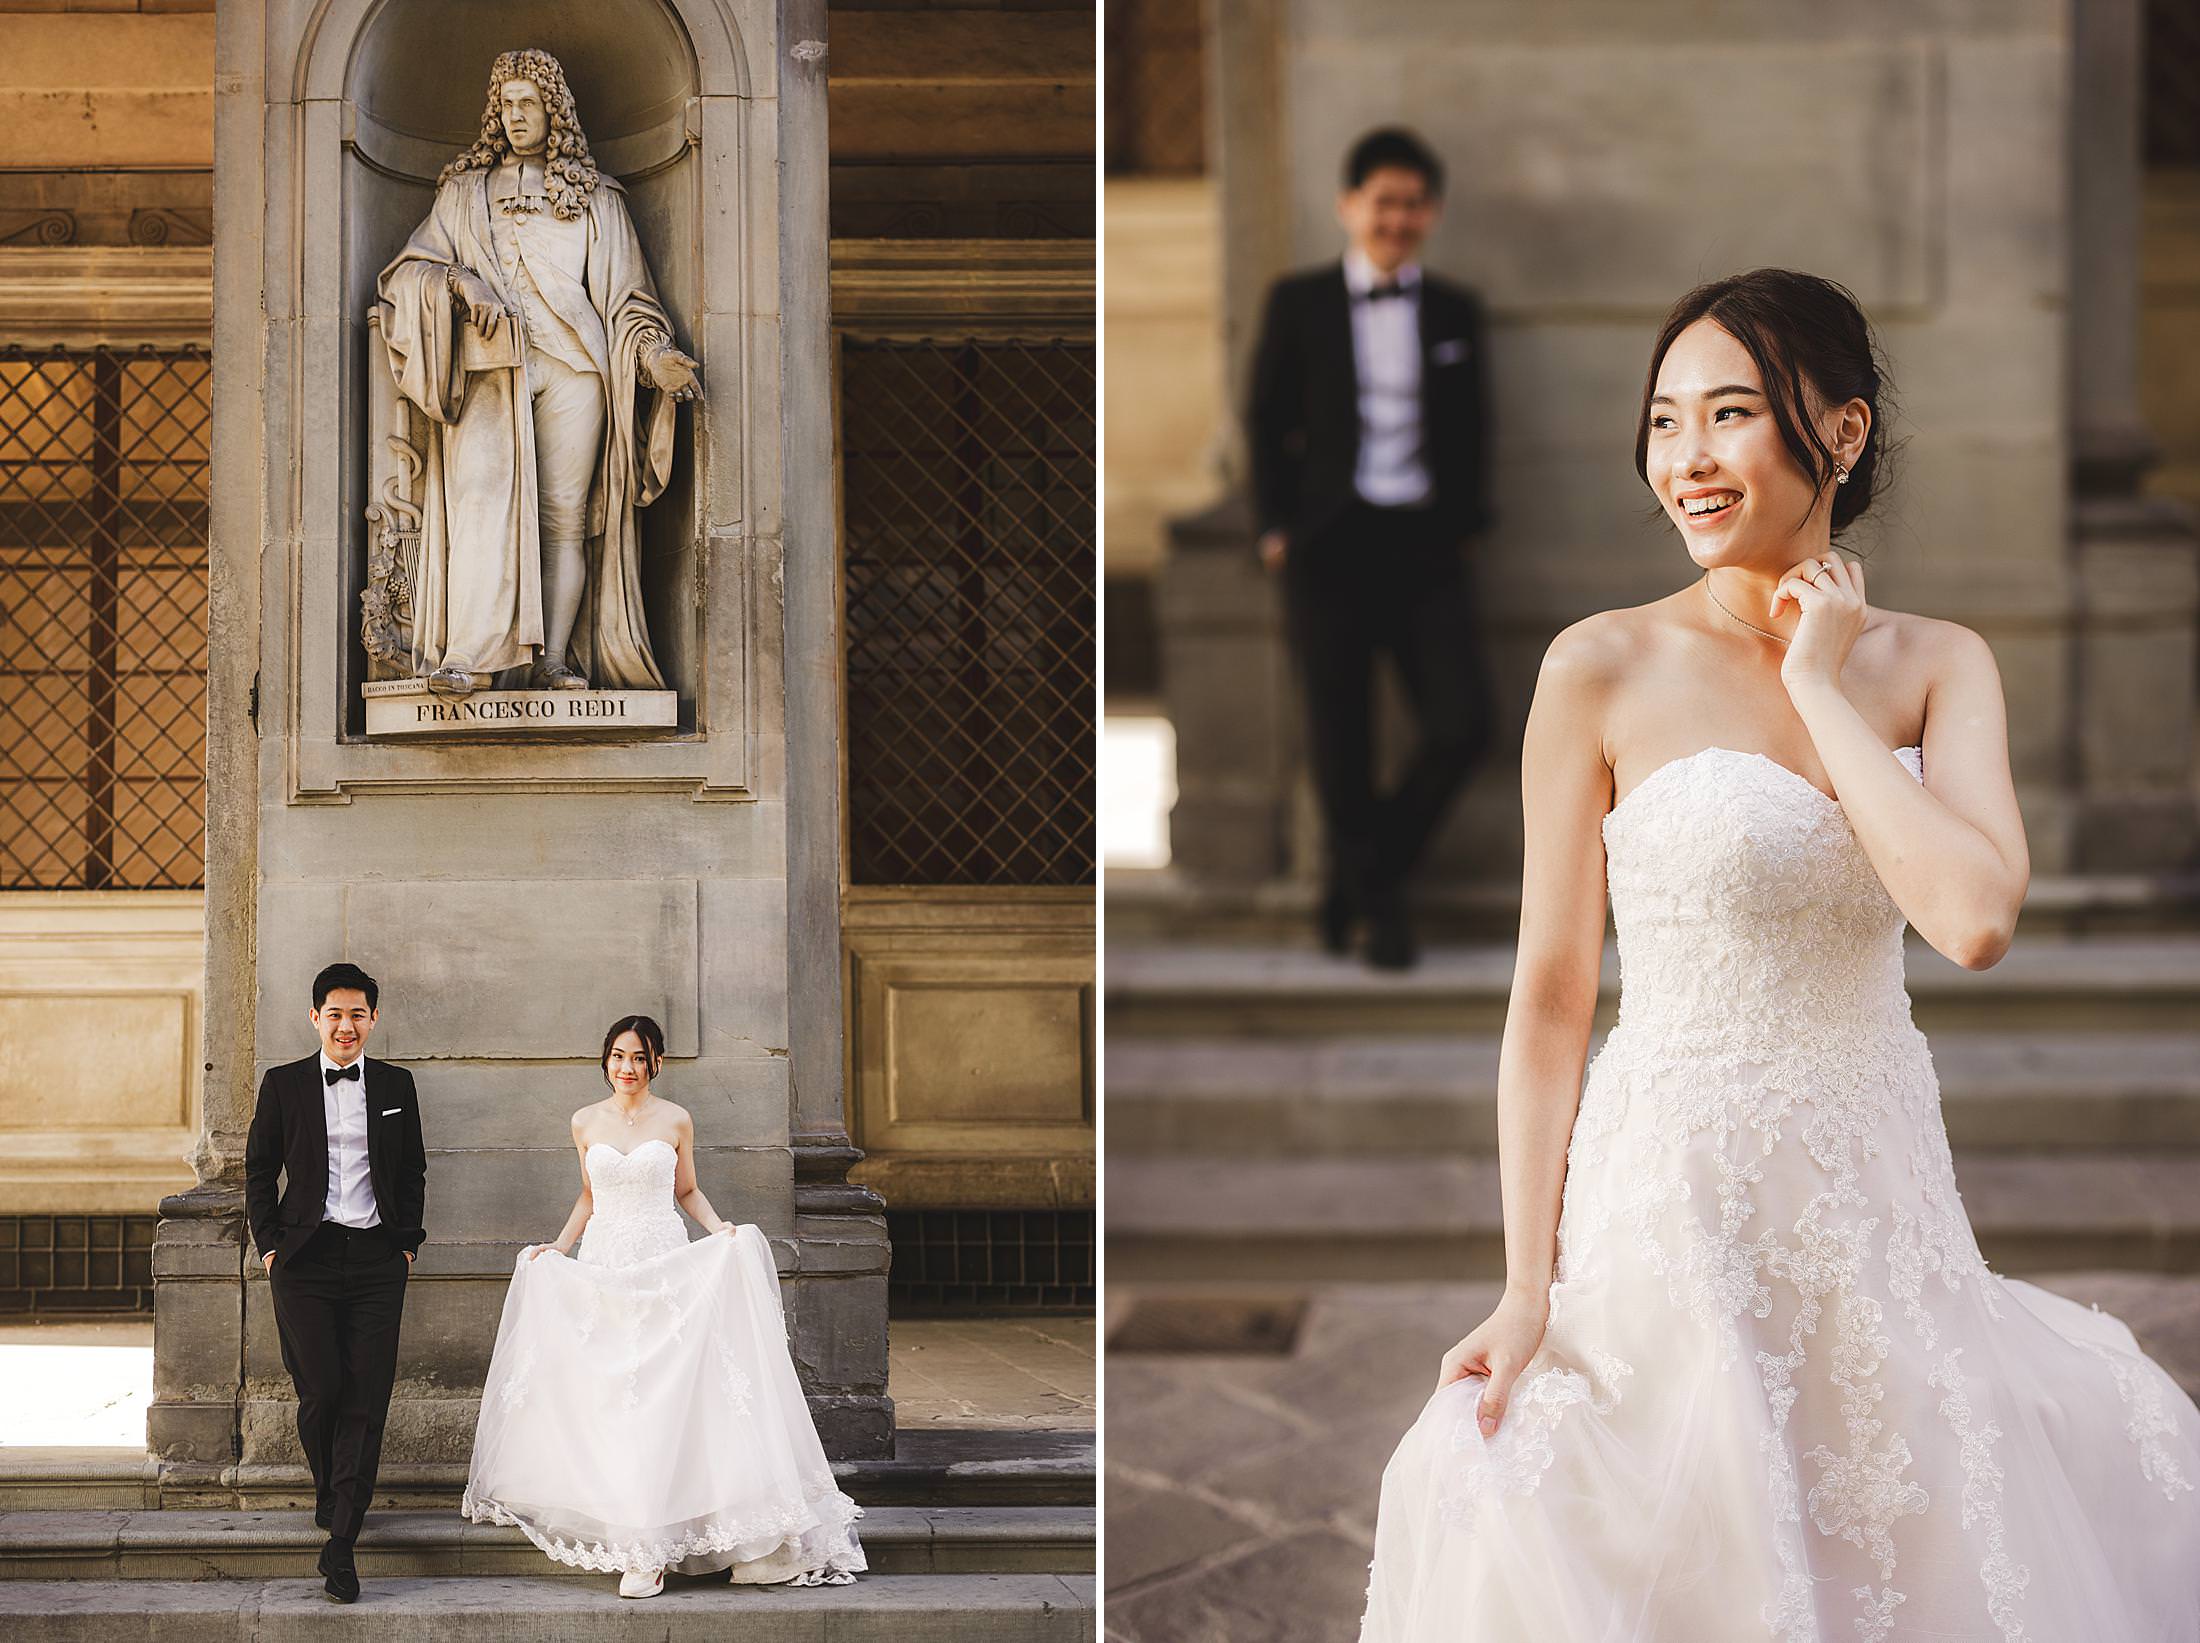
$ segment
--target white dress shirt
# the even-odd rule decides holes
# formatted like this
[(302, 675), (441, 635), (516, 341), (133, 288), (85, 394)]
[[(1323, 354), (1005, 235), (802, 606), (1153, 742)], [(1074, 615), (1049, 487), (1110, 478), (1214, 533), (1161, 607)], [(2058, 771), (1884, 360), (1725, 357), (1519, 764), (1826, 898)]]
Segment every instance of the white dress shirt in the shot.
[(381, 1224), (369, 1170), (364, 1058), (355, 1063), (360, 1076), (327, 1081), (327, 1074), (338, 1067), (324, 1052), (318, 1057), (323, 1081), (329, 1164), (324, 1219), (354, 1228), (367, 1228)]
[(1389, 283), (1356, 248), (1348, 248), (1342, 261), (1350, 304), (1360, 427), (1354, 486), (1362, 500), (1381, 506), (1411, 506), (1427, 501), (1434, 487), (1423, 457), (1419, 307), (1420, 271), (1415, 263), (1402, 264), (1390, 278), (1404, 288), (1404, 295), (1368, 301), (1360, 299), (1377, 283)]

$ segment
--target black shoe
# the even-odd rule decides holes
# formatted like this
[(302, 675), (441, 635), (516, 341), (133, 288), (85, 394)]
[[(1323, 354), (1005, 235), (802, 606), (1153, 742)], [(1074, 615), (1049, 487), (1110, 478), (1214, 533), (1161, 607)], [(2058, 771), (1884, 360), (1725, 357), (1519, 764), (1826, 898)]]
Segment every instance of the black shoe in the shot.
[(357, 1601), (361, 1589), (354, 1565), (352, 1542), (331, 1536), (320, 1555), (318, 1569), (324, 1576), (324, 1590), (333, 1600), (347, 1604)]
[(1403, 970), (1412, 968), (1418, 961), (1418, 949), (1411, 923), (1401, 899), (1386, 897), (1369, 911), (1370, 929), (1366, 955), (1369, 964), (1378, 969)]
[(331, 1529), (333, 1517), (333, 1502), (317, 1505), (314, 1518), (315, 1525), (324, 1532)]

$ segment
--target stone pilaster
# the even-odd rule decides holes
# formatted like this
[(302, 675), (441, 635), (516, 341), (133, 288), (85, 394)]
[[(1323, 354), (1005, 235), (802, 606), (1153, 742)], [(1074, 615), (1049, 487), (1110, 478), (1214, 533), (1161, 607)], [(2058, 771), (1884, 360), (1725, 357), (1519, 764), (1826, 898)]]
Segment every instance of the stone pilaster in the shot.
[(2092, 0), (2073, 9), (2071, 140), (2071, 549), (2074, 604), (2070, 739), (2074, 866), (2101, 871), (2161, 870), (2192, 866), (2200, 840), (2193, 781), (2195, 632), (2200, 619), (2200, 545), (2187, 509), (2141, 489), (2160, 452), (2141, 414), (2138, 395), (2141, 56), (2144, 19), (2141, 0)]

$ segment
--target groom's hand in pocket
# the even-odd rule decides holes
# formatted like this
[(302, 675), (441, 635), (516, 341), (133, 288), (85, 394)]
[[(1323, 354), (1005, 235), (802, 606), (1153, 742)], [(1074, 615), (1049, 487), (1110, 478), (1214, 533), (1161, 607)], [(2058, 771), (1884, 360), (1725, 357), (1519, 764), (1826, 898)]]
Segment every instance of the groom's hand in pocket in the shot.
[(269, 1251), (263, 1257), (263, 1271), (271, 1274), (272, 1267), (275, 1257), (275, 1251)]

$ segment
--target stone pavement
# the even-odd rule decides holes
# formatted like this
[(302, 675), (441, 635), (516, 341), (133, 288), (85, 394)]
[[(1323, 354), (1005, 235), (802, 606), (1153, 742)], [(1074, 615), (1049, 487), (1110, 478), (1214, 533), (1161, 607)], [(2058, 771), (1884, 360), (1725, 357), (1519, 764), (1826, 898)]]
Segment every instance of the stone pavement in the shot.
[[(1494, 1285), (1342, 1285), (1310, 1293), (1294, 1346), (1283, 1355), (1108, 1351), (1105, 1636), (1117, 1643), (1336, 1643), (1353, 1635), (1363, 1604), (1380, 1475), (1392, 1449), (1431, 1389), (1441, 1356), (1495, 1301)], [(2117, 1272), (2043, 1278), (2043, 1285), (2118, 1314), (2190, 1392), (2200, 1392), (2200, 1279)], [(1110, 1343), (1136, 1332), (1143, 1304), (1165, 1293), (1110, 1287)], [(1240, 1288), (1226, 1295), (1292, 1300), (1284, 1291)]]
[(1095, 1319), (1089, 1314), (1062, 1316), (894, 1319), (889, 1326), (889, 1391), (894, 1401), (897, 1427), (1089, 1430), (1096, 1424)]

